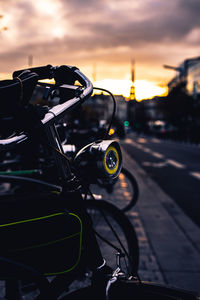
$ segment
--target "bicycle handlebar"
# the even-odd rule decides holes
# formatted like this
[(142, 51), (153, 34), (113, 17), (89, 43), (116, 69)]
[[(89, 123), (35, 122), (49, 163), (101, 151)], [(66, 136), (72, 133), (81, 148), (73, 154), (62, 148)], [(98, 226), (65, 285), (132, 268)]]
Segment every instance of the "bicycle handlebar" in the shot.
[[(27, 69), (29, 70), (34, 73), (35, 73), (39, 76), (39, 80), (46, 79), (50, 79), (54, 76), (53, 75), (51, 71), (52, 68), (54, 68), (50, 65), (46, 65), (48, 66), (44, 66), (32, 68)], [(26, 70), (24, 69), (20, 70), (18, 70), (13, 72), (13, 78), (17, 77), (24, 71)]]
[[(80, 71), (77, 67), (64, 65), (60, 66), (56, 66), (54, 67), (50, 65), (38, 67), (33, 68), (29, 68), (28, 70), (38, 75), (38, 80), (49, 79), (55, 78), (56, 84), (64, 83), (73, 84), (77, 79), (83, 86), (87, 86), (89, 80), (87, 78), (84, 74), (80, 72)], [(23, 70), (18, 70), (14, 72), (13, 73), (13, 78), (17, 77), (26, 69), (21, 69)]]
[[(90, 97), (93, 91), (93, 87), (91, 82), (78, 68), (69, 66), (53, 67), (49, 65), (41, 67), (28, 69), (31, 71), (38, 72), (39, 79), (46, 79), (55, 78), (56, 83), (55, 86), (55, 90), (58, 86), (64, 88), (65, 88), (65, 83), (74, 83), (76, 79), (84, 87), (79, 94), (79, 95), (69, 100), (67, 99), (64, 103), (56, 105), (47, 112), (45, 116), (41, 121), (43, 125), (48, 126), (53, 122), (57, 121), (63, 117), (68, 109), (79, 103), (81, 103), (89, 97)], [(26, 140), (27, 136), (23, 133), (24, 134), (16, 135), (13, 137), (1, 140), (0, 141), (0, 149), (7, 149), (8, 146), (12, 146), (20, 143)], [(13, 74), (14, 77), (18, 76), (23, 70), (15, 71)], [(66, 74), (66, 78), (62, 75)], [(72, 79), (68, 77), (71, 75)], [(69, 84), (68, 87), (69, 89)]]
[[(65, 102), (61, 104), (59, 104), (50, 109), (49, 111), (41, 121), (44, 125), (50, 125), (48, 124), (52, 121), (58, 120), (61, 118), (62, 118), (66, 111), (67, 110), (71, 107), (80, 102), (81, 103), (85, 100), (91, 95), (93, 91), (93, 87), (91, 82), (90, 81), (80, 70), (76, 69), (74, 71), (76, 79), (81, 83), (83, 84), (84, 82), (85, 87), (82, 92), (78, 97), (74, 97), (73, 99), (68, 100)], [(65, 88), (63, 83), (63, 85), (59, 86)]]

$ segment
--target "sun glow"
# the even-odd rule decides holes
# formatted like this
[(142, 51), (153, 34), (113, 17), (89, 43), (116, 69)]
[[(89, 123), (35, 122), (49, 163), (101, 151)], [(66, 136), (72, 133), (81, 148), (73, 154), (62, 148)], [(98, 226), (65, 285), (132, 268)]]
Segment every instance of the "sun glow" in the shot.
[(52, 32), (53, 36), (54, 36), (61, 39), (65, 34), (65, 33), (62, 27), (54, 27), (56, 28), (52, 29)]
[(38, 10), (38, 12), (41, 12), (46, 15), (55, 16), (58, 11), (58, 7), (57, 2), (55, 2), (51, 0), (39, 0), (35, 2), (35, 5)]
[[(163, 96), (167, 95), (167, 87), (164, 86), (162, 87), (155, 83), (145, 80), (136, 80), (134, 83), (136, 100), (140, 101), (144, 99), (150, 99), (156, 96)], [(94, 86), (99, 87), (101, 87), (107, 89), (116, 95), (122, 95), (127, 98), (129, 97), (132, 83), (131, 80), (123, 80), (105, 79), (103, 80), (94, 82)]]
[(124, 97), (128, 97), (130, 93), (131, 81), (129, 80), (111, 79), (105, 79), (103, 80), (102, 80), (94, 82), (94, 86), (106, 89), (113, 93), (113, 94), (118, 95), (123, 95)]
[(141, 80), (136, 80), (134, 84), (135, 88), (135, 92), (136, 98), (138, 101), (145, 99), (150, 99), (156, 96), (166, 96), (167, 94), (167, 87), (165, 86), (160, 86), (155, 83), (149, 82), (151, 81)]

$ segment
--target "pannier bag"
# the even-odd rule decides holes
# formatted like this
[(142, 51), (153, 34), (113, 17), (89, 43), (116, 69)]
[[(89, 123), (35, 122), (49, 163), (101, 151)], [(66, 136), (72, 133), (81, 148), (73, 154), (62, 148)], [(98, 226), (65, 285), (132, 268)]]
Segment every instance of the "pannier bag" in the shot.
[(38, 80), (38, 75), (27, 70), (20, 74), (12, 80), (4, 80), (0, 81), (0, 104), (1, 102), (0, 109), (0, 138), (6, 138), (12, 135), (16, 128), (16, 124), (15, 117), (19, 110), (27, 104), (30, 100)]
[[(5, 217), (1, 218), (0, 229), (0, 239), (1, 243), (0, 250), (0, 255), (8, 259), (31, 267), (40, 273), (48, 276), (62, 274), (73, 270), (79, 263), (81, 253), (82, 235), (82, 226), (80, 218), (75, 214), (62, 210), (53, 210), (46, 213), (33, 213), (37, 209), (33, 209), (31, 214), (25, 214), (30, 217), (21, 217), (19, 213), (17, 217), (12, 217), (17, 214), (12, 210), (9, 221), (5, 222)], [(3, 270), (0, 266), (0, 278), (5, 278), (6, 270)], [(14, 208), (10, 202), (10, 209)], [(12, 278), (12, 273), (8, 275)], [(23, 212), (21, 215), (25, 215)]]
[(26, 105), (29, 101), (32, 95), (34, 89), (37, 83), (38, 77), (39, 76), (35, 73), (31, 73), (30, 71), (26, 70), (17, 77), (16, 77), (12, 80), (4, 80), (0, 81), (0, 103), (1, 101), (0, 117), (12, 116), (15, 112), (18, 107)]

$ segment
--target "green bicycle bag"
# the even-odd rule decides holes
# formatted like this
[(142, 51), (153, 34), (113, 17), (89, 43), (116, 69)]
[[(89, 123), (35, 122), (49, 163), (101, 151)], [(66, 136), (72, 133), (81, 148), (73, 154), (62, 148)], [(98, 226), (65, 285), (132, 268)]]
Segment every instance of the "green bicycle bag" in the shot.
[[(45, 276), (57, 275), (69, 272), (75, 268), (78, 264), (81, 256), (82, 234), (82, 224), (80, 218), (74, 214), (64, 210), (48, 209), (45, 214), (45, 210), (37, 210), (30, 206), (23, 207), (23, 213), (19, 213), (19, 206), (14, 205), (10, 205), (11, 208), (18, 207), (16, 212), (12, 211), (8, 219), (9, 214), (7, 209), (7, 216), (0, 218), (0, 239), (1, 243), (0, 250), (0, 256), (31, 267)], [(0, 278), (3, 278), (6, 273), (0, 267)]]

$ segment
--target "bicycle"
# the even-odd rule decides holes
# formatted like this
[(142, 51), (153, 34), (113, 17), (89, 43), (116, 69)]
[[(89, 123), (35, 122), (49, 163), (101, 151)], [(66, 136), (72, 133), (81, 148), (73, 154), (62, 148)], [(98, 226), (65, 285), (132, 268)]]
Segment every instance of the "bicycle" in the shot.
[[(102, 199), (112, 203), (120, 209), (125, 212), (129, 210), (134, 207), (138, 199), (139, 194), (139, 190), (137, 182), (135, 178), (131, 172), (123, 166), (119, 175), (115, 181), (111, 180), (111, 181), (99, 179), (93, 177), (93, 183), (90, 179), (90, 189), (93, 193), (95, 195), (95, 199)], [(39, 162), (40, 157), (41, 153), (41, 150), (38, 154), (37, 162), (34, 169), (19, 171), (20, 168), (23, 168), (23, 164), (21, 167), (21, 161), (17, 153), (9, 159), (3, 161), (0, 165), (0, 174), (8, 175), (25, 175), (23, 174), (39, 177), (41, 180), (43, 177), (48, 180), (50, 179), (45, 176), (51, 171), (49, 167), (47, 169), (48, 162), (43, 157), (44, 163)], [(68, 144), (68, 140), (64, 139), (62, 143), (63, 150), (65, 154), (73, 160), (75, 156), (78, 151), (76, 145)], [(87, 137), (83, 138), (81, 133), (77, 128), (78, 132), (78, 140), (83, 139), (82, 144), (85, 145), (90, 135), (92, 136), (91, 140), (98, 140), (98, 129), (95, 133), (95, 137), (88, 129), (87, 132)], [(67, 130), (63, 124), (59, 122), (59, 133), (61, 132), (62, 136), (65, 137), (65, 132)], [(73, 141), (76, 142), (76, 136), (77, 135), (73, 136)], [(99, 187), (101, 187), (101, 193), (99, 193)], [(103, 135), (100, 133), (100, 137)], [(9, 172), (5, 171), (9, 169)]]
[[(144, 290), (146, 285), (134, 274), (138, 279), (130, 278), (130, 274), (126, 275), (121, 268), (121, 261), (123, 253), (117, 253), (117, 268), (114, 272), (106, 266), (93, 232), (88, 214), (86, 213), (84, 203), (79, 190), (80, 183), (72, 173), (68, 161), (62, 151), (54, 124), (55, 120), (60, 118), (70, 108), (78, 104), (90, 95), (92, 91), (92, 87), (90, 82), (80, 71), (75, 68), (70, 67), (54, 68), (50, 66), (34, 70), (41, 77), (50, 78), (53, 74), (56, 78), (56, 87), (64, 83), (59, 81), (68, 75), (67, 83), (72, 80), (71, 85), (77, 78), (83, 85), (79, 94), (73, 98), (70, 94), (70, 100), (56, 106), (49, 110), (42, 111), (42, 117), (38, 118), (38, 114), (33, 109), (28, 106), (17, 115), (14, 124), (18, 129), (19, 135), (8, 138), (0, 141), (0, 148), (5, 149), (10, 146), (25, 142), (28, 136), (37, 141), (38, 137), (53, 150), (60, 170), (63, 184), (63, 188), (61, 192), (52, 193), (50, 198), (49, 193), (46, 199), (43, 194), (39, 200), (35, 195), (30, 195), (30, 199), (21, 199), (24, 197), (5, 199), (1, 206), (1, 221), (8, 222), (8, 216), (22, 216), (20, 221), (9, 223), (1, 223), (0, 232), (2, 239), (2, 227), (5, 231), (4, 238), (8, 245), (3, 244), (5, 250), (8, 250), (6, 246), (12, 246), (13, 238), (12, 226), (18, 226), (25, 231), (28, 226), (31, 233), (36, 232), (35, 239), (38, 244), (38, 237), (42, 238), (43, 245), (33, 245), (31, 258), (35, 261), (33, 263), (28, 256), (28, 251), (31, 246), (26, 244), (26, 232), (17, 232), (21, 240), (16, 240), (19, 244), (23, 242), (25, 245), (21, 246), (23, 253), (26, 253), (26, 260), (23, 255), (19, 263), (19, 256), (13, 257), (12, 251), (10, 257), (6, 257), (7, 251), (1, 252), (0, 262), (1, 266), (0, 271), (0, 277), (9, 277), (13, 274), (18, 278), (29, 277), (31, 281), (36, 283), (41, 293), (36, 299), (57, 299), (61, 294), (81, 273), (82, 267), (86, 263), (88, 268), (93, 271), (92, 281), (92, 285), (78, 290), (62, 297), (62, 299), (79, 299), (83, 297), (102, 299), (121, 299), (120, 289), (123, 288), (126, 297), (128, 292), (135, 292), (138, 299), (145, 299), (140, 297), (145, 294), (149, 299), (153, 294), (151, 289)], [(62, 254), (62, 250), (66, 248), (66, 244), (58, 249), (59, 256), (54, 256), (59, 259), (51, 265), (47, 257), (47, 247), (42, 255), (33, 257), (36, 249), (53, 245), (46, 240), (45, 246), (43, 238), (47, 238), (49, 229), (51, 234), (58, 234), (58, 231), (54, 231), (60, 223), (59, 229), (65, 230), (65, 221), (75, 232), (61, 232), (65, 235), (60, 238), (61, 242), (67, 242), (71, 243), (73, 238), (75, 238), (73, 246), (68, 243), (68, 256)], [(174, 290), (167, 288), (170, 293), (164, 299), (197, 299), (197, 297), (191, 293), (179, 291), (175, 294)], [(16, 280), (12, 281), (12, 277), (9, 285), (7, 285), (7, 299), (19, 299)], [(156, 294), (160, 296), (165, 296), (166, 292), (166, 288), (161, 289), (155, 286)], [(48, 133), (48, 138), (51, 144), (49, 145), (44, 137), (43, 127)], [(50, 275), (58, 275), (50, 282), (45, 278)], [(27, 218), (27, 211), (30, 215), (28, 220), (22, 218), (25, 213)], [(48, 271), (45, 270), (52, 267), (54, 270)], [(20, 132), (23, 128), (25, 130), (25, 134)], [(95, 206), (100, 202), (94, 200)], [(83, 251), (80, 250), (82, 243), (83, 240)], [(75, 254), (75, 259), (72, 264), (72, 258)], [(39, 184), (39, 180), (34, 180), (35, 183)], [(46, 185), (41, 180), (40, 185)], [(9, 239), (5, 238), (9, 232)], [(54, 246), (56, 245), (58, 241), (54, 241)], [(89, 191), (86, 188), (86, 196)], [(66, 198), (71, 200), (67, 203)], [(10, 210), (11, 204), (14, 209)], [(89, 200), (84, 201), (90, 204)], [(49, 88), (54, 88), (50, 84)], [(21, 120), (26, 120), (25, 124)], [(87, 149), (91, 149), (91, 144)], [(52, 221), (46, 223), (45, 220)], [(140, 290), (138, 294), (137, 286)], [(118, 173), (119, 169), (114, 170)], [(33, 226), (37, 223), (38, 227)], [(24, 212), (20, 209), (23, 207)], [(56, 189), (56, 185), (52, 188)], [(40, 212), (40, 216), (36, 215)], [(48, 186), (53, 184), (48, 183)], [(66, 206), (69, 211), (66, 211)], [(48, 230), (45, 230), (46, 225)]]
[[(62, 180), (70, 181), (70, 188), (77, 184), (76, 180), (72, 175), (69, 165), (65, 157), (64, 159), (64, 163), (66, 163), (66, 170), (63, 166), (63, 158), (62, 159), (63, 154), (59, 149), (61, 149), (61, 144), (59, 144), (59, 138), (56, 132), (56, 128), (52, 124), (50, 129), (47, 126), (47, 124), (51, 124), (54, 122), (55, 118), (59, 118), (59, 117), (64, 115), (65, 111), (70, 108), (69, 102), (71, 101), (73, 105), (87, 97), (91, 90), (91, 86), (90, 82), (86, 80), (82, 73), (79, 74), (79, 71), (72, 71), (68, 66), (65, 69), (66, 72), (70, 73), (70, 76), (74, 76), (74, 72), (78, 74), (80, 80), (81, 77), (81, 81), (85, 80), (84, 83), (86, 87), (83, 89), (83, 93), (85, 93), (84, 97), (80, 97), (81, 93), (79, 93), (79, 97), (69, 100), (65, 103), (59, 105), (59, 107), (54, 107), (50, 110), (47, 111), (45, 107), (45, 116), (43, 121), (46, 127), (45, 130), (48, 131), (49, 138), (52, 144), (48, 146), (54, 149), (57, 161), (60, 167)], [(126, 241), (121, 242), (117, 248), (115, 245), (115, 251), (121, 251), (120, 249), (121, 245), (125, 251), (125, 256), (128, 256), (129, 265), (132, 270), (138, 265), (138, 256), (137, 239), (134, 231), (129, 223), (126, 219), (121, 212), (117, 212), (118, 216), (118, 219), (116, 223), (119, 228), (121, 227), (122, 233), (127, 240), (128, 252), (123, 245)], [(39, 180), (28, 178), (19, 177), (2, 175), (0, 180), (11, 182), (26, 182), (38, 184), (52, 188), (62, 196), (59, 197), (63, 198), (64, 190), (61, 194), (59, 189), (54, 185), (49, 183), (45, 183)], [(115, 220), (117, 216), (115, 216), (117, 209), (115, 209), (114, 213), (112, 212), (113, 208), (102, 202), (94, 203), (90, 202), (89, 205), (87, 200), (84, 205), (89, 206), (88, 211), (92, 209), (93, 212), (96, 211), (99, 215), (101, 211), (109, 215)], [(12, 137), (8, 139), (1, 140), (1, 147), (5, 148), (13, 144), (15, 145), (18, 143), (23, 143), (27, 140), (27, 136), (24, 134)], [(24, 202), (23, 196), (19, 195), (18, 196), (14, 194), (15, 195), (8, 195), (7, 199), (3, 195), (5, 202), (12, 201), (21, 201), (21, 206)], [(37, 122), (37, 127), (42, 126), (38, 122), (37, 118), (35, 116), (35, 111), (31, 111), (31, 117)], [(17, 126), (19, 126), (19, 130), (21, 130), (21, 123), (21, 111), (19, 116), (17, 116)], [(75, 195), (74, 197), (78, 202), (82, 201), (78, 198), (82, 196), (77, 194), (76, 189), (74, 186), (75, 192), (74, 190)], [(31, 128), (31, 134), (33, 134), (32, 138), (36, 141), (35, 131), (34, 133)], [(94, 238), (92, 233), (86, 234), (90, 236), (89, 240)], [(133, 241), (128, 240), (129, 236), (133, 236)], [(134, 265), (134, 261), (136, 261), (135, 267), (133, 269), (132, 265)], [(98, 232), (98, 236), (102, 239), (101, 235)], [(33, 109), (31, 106), (26, 109)], [(55, 198), (55, 193), (53, 194), (53, 198)], [(103, 237), (104, 243), (106, 238)], [(59, 70), (55, 68), (55, 72)], [(85, 92), (88, 88), (89, 92)], [(56, 143), (57, 148), (53, 144)], [(50, 198), (48, 203), (51, 203)], [(70, 172), (68, 175), (66, 171)], [(36, 194), (32, 196), (35, 198)], [(70, 192), (66, 192), (67, 195)], [(73, 196), (73, 193), (69, 194)], [(43, 197), (46, 195), (40, 195)], [(112, 244), (110, 241), (110, 247)], [(137, 255), (133, 255), (134, 252)], [(94, 257), (93, 260), (97, 260)], [(51, 134), (53, 130), (53, 135)], [(30, 203), (34, 200), (32, 199)], [(52, 85), (49, 86), (52, 88)], [(27, 130), (29, 131), (29, 127)], [(73, 207), (71, 210), (73, 211)], [(99, 251), (98, 249), (97, 255)], [(58, 201), (62, 202), (61, 200)], [(80, 87), (77, 88), (80, 89)], [(14, 225), (14, 223), (11, 224)], [(98, 228), (95, 229), (98, 230)]]

